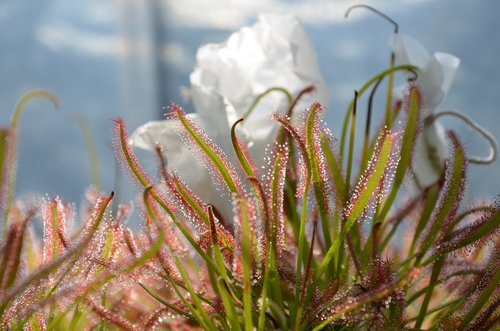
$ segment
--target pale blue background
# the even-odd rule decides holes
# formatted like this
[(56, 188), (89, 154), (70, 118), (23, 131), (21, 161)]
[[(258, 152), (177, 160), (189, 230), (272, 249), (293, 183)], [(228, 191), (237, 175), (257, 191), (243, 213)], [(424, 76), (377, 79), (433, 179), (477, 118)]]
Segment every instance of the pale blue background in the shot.
[[(162, 117), (161, 105), (174, 101), (183, 104), (179, 87), (188, 84), (188, 76), (194, 66), (196, 49), (205, 42), (221, 42), (242, 25), (254, 23), (257, 12), (290, 10), (297, 13), (304, 21), (318, 54), (320, 65), (333, 96), (327, 120), (338, 137), (339, 120), (353, 91), (375, 73), (387, 67), (389, 52), (386, 44), (393, 28), (380, 18), (362, 10), (353, 13), (348, 20), (342, 18), (345, 8), (359, 2), (332, 0), (299, 1), (259, 0), (252, 1), (202, 0), (135, 1), (129, 0), (102, 1), (94, 0), (0, 1), (0, 123), (6, 126), (18, 98), (29, 89), (41, 87), (51, 90), (61, 99), (62, 109), (54, 111), (46, 101), (37, 101), (30, 104), (22, 118), (20, 133), (19, 162), (17, 187), (19, 195), (26, 196), (32, 192), (58, 194), (70, 201), (80, 201), (91, 179), (84, 142), (78, 127), (68, 116), (71, 111), (87, 117), (98, 143), (104, 192), (113, 188), (115, 166), (113, 153), (110, 148), (113, 134), (110, 119), (119, 116), (124, 117), (130, 132), (141, 123)], [(500, 38), (500, 2), (493, 0), (387, 1), (364, 1), (385, 12), (400, 23), (401, 32), (411, 34), (424, 43), (430, 51), (446, 51), (462, 58), (462, 65), (451, 91), (443, 106), (460, 110), (468, 114), (499, 138), (500, 102), (500, 68), (499, 64)], [(500, 191), (500, 165), (499, 161), (488, 167), (470, 166), (469, 184), (476, 198), (495, 197)], [(454, 120), (445, 120), (445, 126), (459, 130), (468, 151), (473, 154), (485, 154), (487, 146), (471, 130)], [(129, 192), (121, 198), (130, 199), (133, 195)]]

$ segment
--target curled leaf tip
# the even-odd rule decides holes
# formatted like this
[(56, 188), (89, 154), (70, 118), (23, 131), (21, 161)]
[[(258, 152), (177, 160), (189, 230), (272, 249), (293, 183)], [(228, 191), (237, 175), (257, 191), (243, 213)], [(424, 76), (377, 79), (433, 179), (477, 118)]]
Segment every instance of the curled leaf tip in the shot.
[(124, 122), (122, 118), (121, 117), (118, 117), (111, 119), (112, 122), (118, 125), (122, 125)]
[(310, 85), (308, 86), (301, 92), (306, 93), (311, 93), (315, 91), (316, 89), (317, 88), (313, 85)]
[(167, 117), (176, 116), (180, 114), (185, 114), (185, 112), (183, 108), (179, 105), (176, 103), (172, 102), (169, 106), (164, 106), (161, 108), (165, 111), (164, 116)]
[(233, 124), (231, 128), (231, 134), (234, 135), (236, 127), (238, 124), (243, 122), (244, 120), (244, 118), (241, 118), (239, 119), (233, 123)]
[(234, 121), (236, 122), (232, 125), (235, 126), (240, 123), (244, 121), (244, 118), (243, 117), (241, 118), (236, 121)]
[(311, 107), (311, 108), (315, 110), (322, 110), (323, 108), (322, 104), (320, 102), (314, 101)]

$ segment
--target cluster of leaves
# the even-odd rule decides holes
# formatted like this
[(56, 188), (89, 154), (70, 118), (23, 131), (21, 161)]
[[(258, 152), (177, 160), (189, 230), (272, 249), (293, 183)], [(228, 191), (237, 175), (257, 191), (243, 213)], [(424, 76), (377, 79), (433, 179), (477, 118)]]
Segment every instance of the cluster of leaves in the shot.
[[(371, 329), (388, 330), (439, 328), (447, 330), (486, 329), (498, 322), (500, 269), (499, 204), (483, 204), (468, 208), (460, 206), (464, 194), (467, 159), (462, 145), (454, 133), (448, 133), (452, 151), (446, 163), (441, 180), (411, 196), (406, 195), (402, 187), (411, 169), (414, 145), (422, 124), (422, 96), (419, 87), (410, 84), (404, 100), (394, 102), (389, 92), (383, 126), (370, 135), (370, 113), (368, 117), (360, 164), (355, 168), (354, 144), (358, 98), (388, 76), (390, 92), (394, 71), (417, 69), (402, 65), (382, 72), (371, 79), (356, 94), (347, 112), (339, 147), (321, 119), (321, 105), (315, 103), (297, 119), (277, 113), (271, 117), (281, 125), (262, 168), (236, 134), (237, 121), (231, 130), (234, 149), (234, 156), (225, 155), (179, 106), (172, 105), (170, 115), (178, 121), (180, 133), (210, 171), (234, 211), (230, 217), (218, 211), (221, 207), (204, 202), (169, 168), (159, 145), (158, 156), (162, 179), (156, 182), (145, 173), (130, 148), (125, 125), (121, 119), (113, 121), (116, 129), (115, 153), (142, 191), (142, 230), (135, 234), (125, 226), (132, 206), (122, 204), (114, 214), (107, 209), (114, 195), (104, 196), (91, 189), (81, 213), (58, 198), (47, 198), (30, 206), (14, 200), (16, 134), (20, 109), (29, 98), (39, 95), (52, 97), (44, 92), (29, 95), (20, 102), (11, 127), (0, 130), (1, 199), (5, 222), (0, 253), (0, 321), (2, 328), (42, 330), (91, 328), (138, 330), (142, 329), (269, 330)], [(43, 224), (43, 239), (34, 234), (32, 219), (39, 217)], [(292, 115), (297, 100), (292, 100), (287, 114)]]

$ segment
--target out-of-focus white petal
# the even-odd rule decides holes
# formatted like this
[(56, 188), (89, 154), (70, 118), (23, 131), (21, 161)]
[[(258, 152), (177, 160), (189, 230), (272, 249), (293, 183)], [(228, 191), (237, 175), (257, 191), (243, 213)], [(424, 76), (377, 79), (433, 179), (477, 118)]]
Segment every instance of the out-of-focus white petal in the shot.
[(451, 54), (439, 52), (435, 52), (434, 56), (441, 65), (443, 77), (442, 83), (441, 87), (445, 95), (447, 94), (454, 80), (459, 67), (461, 62), (459, 58)]
[(448, 150), (448, 146), (444, 127), (438, 122), (434, 120), (434, 123), (424, 127), (416, 142), (413, 169), (417, 180), (420, 187), (426, 187), (434, 183), (440, 178), (445, 160), (449, 153)]
[(443, 101), (450, 88), (461, 61), (456, 56), (445, 53), (435, 53), (431, 56), (422, 44), (412, 37), (399, 33), (392, 36), (389, 44), (395, 54), (397, 64), (409, 64), (419, 67), (418, 77), (416, 83), (422, 87), (424, 98), (424, 114), (427, 115), (434, 113), (439, 104)]
[(217, 93), (212, 90), (212, 89), (201, 86), (193, 86), (191, 89), (191, 99), (196, 110), (197, 124), (213, 139), (218, 135), (224, 135), (229, 136), (229, 130), (230, 124), (227, 117), (225, 108), (226, 106), (223, 98)]
[(157, 144), (164, 145), (169, 145), (169, 141), (173, 148), (181, 149), (177, 144), (171, 144), (172, 140), (179, 140), (178, 136), (176, 133), (176, 125), (173, 121), (167, 120), (162, 121), (151, 121), (137, 128), (131, 135), (129, 139), (130, 144), (135, 147), (151, 151), (154, 151)]
[[(439, 52), (431, 56), (425, 47), (415, 39), (403, 34), (394, 34), (391, 39), (389, 44), (395, 54), (397, 64), (409, 64), (417, 66), (419, 70), (416, 82), (422, 89), (424, 98), (423, 113), (424, 118), (433, 115), (446, 96), (450, 88), (460, 64), (460, 59), (453, 55)], [(418, 184), (423, 187), (430, 185), (439, 179), (445, 160), (448, 155), (448, 147), (444, 128), (437, 120), (429, 121), (424, 121), (424, 128), (418, 139), (415, 152), (413, 170)]]
[[(313, 84), (317, 91), (311, 95), (307, 95), (297, 107), (298, 112), (305, 109), (314, 101), (319, 101), (325, 104), (329, 101), (329, 95), (318, 65), (313, 47), (301, 23), (292, 15), (267, 14), (259, 16), (258, 22), (251, 27), (246, 27), (231, 35), (227, 41), (221, 44), (211, 44), (201, 47), (197, 54), (197, 65), (190, 77), (192, 87), (203, 87), (221, 96), (226, 103), (227, 116), (230, 124), (244, 115), (255, 98), (270, 87), (283, 87), (294, 95), (307, 86)], [(278, 125), (269, 119), (269, 115), (275, 111), (285, 112), (287, 108), (286, 98), (281, 92), (273, 92), (264, 98), (239, 127), (251, 146), (256, 146), (258, 141), (266, 140), (268, 144)], [(257, 159), (262, 157), (261, 153), (251, 148)]]
[(425, 67), (429, 61), (430, 55), (426, 48), (418, 41), (414, 38), (405, 34), (397, 33), (392, 36), (389, 42), (389, 45), (395, 54), (396, 55), (396, 59), (399, 64), (411, 64), (421, 68)]

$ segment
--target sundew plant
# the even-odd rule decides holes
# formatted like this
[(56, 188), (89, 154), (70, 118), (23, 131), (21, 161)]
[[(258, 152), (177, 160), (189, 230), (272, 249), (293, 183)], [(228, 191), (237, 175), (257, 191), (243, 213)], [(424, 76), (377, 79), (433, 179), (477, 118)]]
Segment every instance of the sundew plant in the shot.
[[(19, 202), (15, 195), (18, 124), (23, 105), (34, 97), (46, 97), (57, 106), (57, 99), (47, 91), (35, 90), (21, 98), (10, 125), (0, 129), (0, 204), (4, 221), (0, 251), (0, 326), (6, 330), (448, 330), (488, 330), (499, 326), (500, 241), (499, 236), (500, 204), (497, 200), (463, 203), (469, 165), (490, 163), (496, 158), (496, 140), (471, 119), (455, 111), (440, 111), (438, 107), (448, 92), (461, 60), (449, 53), (430, 54), (418, 41), (399, 32), (395, 23), (389, 65), (353, 92), (352, 102), (344, 112), (322, 106), (328, 94), (311, 45), (300, 22), (290, 15), (262, 15), (257, 23), (232, 35), (225, 44), (203, 46), (199, 51), (197, 66), (192, 74), (190, 95), (197, 113), (188, 114), (176, 103), (166, 108), (167, 120), (147, 123), (129, 136), (123, 119), (113, 119), (115, 155), (140, 192), (135, 214), (131, 202), (111, 207), (115, 195), (90, 188), (80, 211), (58, 196)], [(469, 156), (456, 132), (446, 131), (437, 118), (452, 115), (466, 122), (491, 144), (491, 154), (485, 158)], [(147, 174), (134, 154), (133, 146), (153, 151), (158, 165), (158, 174)], [(331, 132), (322, 119), (325, 111), (335, 111), (343, 125), (341, 132)], [(408, 77), (401, 93), (394, 93), (394, 76)], [(385, 106), (376, 107), (373, 95), (385, 93)], [(381, 123), (372, 123), (373, 112), (383, 113)], [(42, 237), (34, 229), (35, 221), (43, 223)], [(130, 230), (130, 223), (140, 224), (140, 231)], [(359, 129), (363, 132), (363, 141), (355, 142)]]

